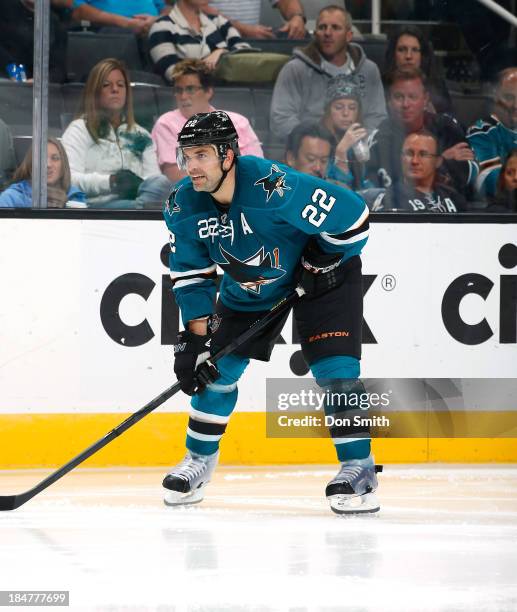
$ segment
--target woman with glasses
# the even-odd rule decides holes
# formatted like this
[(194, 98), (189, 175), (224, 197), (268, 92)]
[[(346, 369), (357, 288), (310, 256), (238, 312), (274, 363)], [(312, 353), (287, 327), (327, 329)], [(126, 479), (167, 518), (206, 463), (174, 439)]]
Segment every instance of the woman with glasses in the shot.
[(402, 178), (401, 182), (393, 184), (385, 193), (378, 196), (372, 207), (372, 211), (389, 212), (401, 211), (408, 212), (456, 213), (466, 208), (466, 199), (452, 187), (444, 182), (442, 176), (438, 171), (443, 161), (437, 139), (432, 133), (424, 130), (419, 132), (411, 133), (405, 138), (401, 153)]
[(68, 155), (73, 181), (87, 195), (89, 207), (106, 208), (158, 208), (169, 195), (171, 184), (160, 172), (151, 135), (135, 121), (129, 75), (124, 64), (115, 58), (101, 60), (91, 71), (84, 90), (81, 108), (77, 118), (69, 124), (63, 135), (63, 144)]
[[(200, 60), (184, 60), (174, 66), (173, 77), (174, 81), (173, 90), (177, 108), (162, 115), (156, 122), (152, 132), (152, 137), (156, 147), (161, 171), (170, 181), (175, 182), (186, 176), (186, 172), (180, 169), (176, 161), (176, 151), (178, 135), (188, 119), (198, 113), (206, 113), (216, 110), (210, 103), (214, 90), (212, 71)], [(237, 131), (241, 154), (263, 157), (261, 145), (247, 118), (237, 113), (225, 111), (231, 119)]]

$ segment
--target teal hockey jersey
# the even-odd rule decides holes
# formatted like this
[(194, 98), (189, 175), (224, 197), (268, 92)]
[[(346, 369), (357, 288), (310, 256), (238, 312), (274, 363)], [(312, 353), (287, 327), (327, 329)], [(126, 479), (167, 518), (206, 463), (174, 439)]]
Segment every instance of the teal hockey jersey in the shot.
[(342, 252), (344, 260), (360, 253), (368, 237), (368, 209), (363, 199), (353, 192), (309, 175), (301, 173), (279, 163), (251, 156), (243, 156), (236, 159), (236, 187), (230, 207), (218, 204), (209, 193), (194, 191), (190, 178), (186, 177), (177, 184), (166, 204), (163, 216), (170, 231), (170, 269), (174, 293), (184, 322), (213, 313), (216, 291), (217, 266), (224, 272), (219, 290), (221, 301), (230, 309), (248, 311), (267, 310), (293, 290), (302, 252), (310, 237), (317, 235), (320, 246), (327, 252)]
[(517, 148), (517, 129), (511, 129), (503, 124), (494, 114), (487, 118), (479, 120), (467, 130), (467, 139), (474, 152), (480, 167), (480, 172), (476, 181), (476, 191), (482, 195), (495, 195), (497, 183), (503, 161), (512, 149)]

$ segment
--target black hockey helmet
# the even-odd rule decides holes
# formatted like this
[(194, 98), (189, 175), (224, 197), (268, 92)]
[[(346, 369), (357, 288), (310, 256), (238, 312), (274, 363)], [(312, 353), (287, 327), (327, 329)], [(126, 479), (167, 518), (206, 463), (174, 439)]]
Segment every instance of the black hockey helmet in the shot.
[(226, 155), (228, 148), (231, 148), (236, 156), (240, 154), (238, 143), (238, 135), (235, 127), (228, 114), (223, 111), (214, 111), (212, 112), (195, 114), (187, 121), (180, 132), (178, 137), (177, 162), (179, 167), (185, 169), (185, 160), (181, 149), (192, 146), (213, 145), (216, 147), (219, 158), (223, 159)]

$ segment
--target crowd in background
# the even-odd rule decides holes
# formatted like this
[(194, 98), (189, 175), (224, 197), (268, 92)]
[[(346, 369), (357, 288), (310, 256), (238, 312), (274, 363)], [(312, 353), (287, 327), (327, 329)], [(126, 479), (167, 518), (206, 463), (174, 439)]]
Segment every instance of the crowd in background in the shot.
[[(65, 79), (66, 26), (85, 20), (101, 32), (131, 31), (137, 36), (155, 73), (171, 86), (171, 109), (156, 119), (150, 132), (136, 122), (130, 74), (122, 61), (107, 57), (92, 68), (84, 86), (81, 108), (58, 139), (48, 139), (48, 205), (58, 207), (119, 208), (158, 208), (176, 182), (185, 175), (176, 163), (177, 136), (187, 119), (196, 113), (215, 110), (211, 101), (218, 86), (215, 72), (224, 55), (250, 51), (249, 38), (264, 39), (275, 37), (303, 38), (274, 81), (270, 113), (271, 133), (285, 148), (281, 161), (296, 169), (361, 192), (372, 211), (439, 212), (488, 211), (517, 213), (517, 62), (512, 54), (506, 54), (502, 63), (494, 64), (492, 109), (469, 126), (462, 126), (455, 116), (447, 85), (438, 66), (431, 42), (416, 25), (404, 25), (388, 37), (383, 71), (368, 57), (355, 35), (351, 15), (340, 5), (330, 5), (319, 11), (312, 36), (305, 31), (304, 9), (300, 0), (281, 0), (275, 5), (286, 23), (276, 31), (259, 23), (260, 0), (181, 0), (171, 3), (160, 0), (135, 0), (119, 3), (108, 0), (52, 0), (50, 73), (55, 82)], [(32, 77), (32, 60), (27, 42), (33, 38), (33, 0), (8, 0), (0, 43), (0, 60), (6, 66), (24, 64), (29, 81)], [(0, 207), (31, 207), (31, 150), (16, 169), (10, 126), (0, 118)], [(264, 156), (263, 147), (247, 116), (229, 111), (238, 133), (241, 155)]]

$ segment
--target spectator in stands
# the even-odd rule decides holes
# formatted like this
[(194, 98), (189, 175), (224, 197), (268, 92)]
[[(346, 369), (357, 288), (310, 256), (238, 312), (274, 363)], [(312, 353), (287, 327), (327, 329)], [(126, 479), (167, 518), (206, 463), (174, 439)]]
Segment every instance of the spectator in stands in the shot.
[(171, 82), (174, 65), (182, 59), (193, 58), (202, 59), (211, 70), (215, 68), (222, 54), (235, 49), (249, 48), (248, 44), (241, 39), (238, 32), (227, 19), (221, 16), (207, 15), (200, 10), (207, 4), (207, 0), (178, 0), (167, 16), (162, 17), (152, 26), (149, 37), (149, 51), (156, 72), (162, 76), (166, 81)]
[(286, 148), (286, 163), (291, 167), (299, 171), (321, 178), (325, 178), (326, 176), (329, 163), (334, 153), (334, 139), (331, 132), (325, 127), (319, 123), (309, 121), (298, 124), (288, 136)]
[(15, 156), (13, 141), (11, 131), (6, 123), (0, 119), (0, 187), (6, 183), (11, 177), (12, 173), (16, 167)]
[(444, 163), (440, 166), (440, 172), (446, 180), (460, 192), (464, 192), (469, 184), (473, 186), (479, 169), (474, 159), (474, 153), (467, 142), (462, 128), (456, 120), (445, 114), (429, 113), (426, 109), (429, 97), (427, 92), (425, 75), (417, 68), (402, 70), (398, 69), (389, 75), (387, 80), (389, 93), (388, 102), (390, 115), (370, 137), (370, 161), (368, 162), (369, 176), (374, 183), (385, 188), (400, 181), (401, 173), (400, 159), (403, 141), (408, 133), (425, 129), (436, 136)]
[(436, 136), (424, 130), (419, 132), (408, 134), (403, 143), (401, 156), (402, 178), (401, 183), (394, 184), (383, 194), (379, 195), (372, 207), (372, 211), (437, 212), (446, 212), (453, 213), (462, 210), (466, 207), (466, 201), (462, 195), (449, 186), (442, 183), (439, 168), (443, 162)]
[(372, 184), (365, 180), (365, 167), (363, 163), (365, 159), (357, 159), (354, 148), (358, 143), (367, 149), (362, 152), (369, 155), (367, 140), (369, 132), (362, 126), (361, 105), (361, 99), (359, 88), (344, 75), (339, 75), (329, 80), (325, 98), (325, 113), (321, 123), (333, 134), (335, 141), (335, 155), (330, 161), (326, 177), (344, 186), (355, 189), (369, 188)]
[(501, 168), (497, 182), (496, 192), (494, 196), (489, 197), (487, 211), (492, 212), (508, 212), (517, 213), (517, 148), (513, 148), (509, 153)]
[(77, 21), (88, 21), (92, 24), (102, 28), (119, 28), (131, 31), (138, 35), (146, 35), (157, 18), (168, 13), (169, 9), (163, 0), (125, 0), (121, 2), (117, 0), (73, 0), (73, 9), (72, 18)]
[[(33, 79), (34, 33), (34, 0), (3, 0), (0, 24), (0, 63), (2, 74), (7, 79), (6, 66), (11, 63), (21, 64), (25, 65), (28, 81)], [(49, 81), (54, 82), (64, 82), (66, 78), (66, 68), (67, 32), (59, 17), (57, 11), (70, 6), (72, 0), (51, 0), (49, 55)]]
[(149, 132), (136, 123), (134, 117), (129, 75), (123, 63), (115, 58), (107, 58), (92, 68), (83, 93), (82, 108), (77, 119), (70, 123), (63, 136), (63, 142), (69, 158), (73, 182), (87, 194), (89, 205), (93, 207), (125, 208), (160, 205), (169, 193), (170, 183), (160, 172), (153, 143)]
[[(176, 161), (176, 151), (178, 135), (186, 121), (195, 114), (211, 112), (217, 110), (209, 103), (214, 94), (213, 73), (202, 60), (191, 59), (182, 61), (174, 66), (173, 75), (174, 86), (173, 88), (177, 109), (163, 114), (156, 122), (152, 132), (152, 137), (157, 150), (158, 160), (162, 173), (172, 182), (176, 182), (186, 176), (186, 172), (178, 168)], [(260, 143), (247, 118), (237, 113), (226, 111), (237, 130), (241, 155), (254, 155), (263, 158), (263, 153)]]
[(313, 41), (304, 49), (295, 49), (293, 57), (280, 71), (274, 89), (271, 107), (271, 124), (275, 135), (284, 138), (302, 120), (320, 121), (324, 111), (324, 93), (329, 79), (340, 74), (347, 75), (359, 88), (362, 101), (364, 127), (370, 132), (379, 125), (386, 115), (384, 96), (379, 70), (373, 62), (367, 59), (361, 47), (355, 43), (351, 43), (352, 35), (352, 22), (349, 13), (340, 6), (332, 5), (324, 8), (319, 12)]
[(477, 191), (482, 195), (494, 195), (501, 169), (502, 159), (517, 145), (517, 67), (510, 67), (499, 73), (495, 89), (493, 110), (490, 116), (479, 120), (467, 130), (467, 138), (474, 151), (480, 166), (480, 173), (476, 183)]
[(432, 112), (452, 112), (452, 106), (451, 99), (444, 79), (439, 72), (432, 44), (418, 27), (413, 25), (404, 25), (389, 36), (386, 50), (384, 75), (390, 74), (396, 69), (406, 70), (418, 68), (425, 74), (427, 82), (427, 89), (429, 96), (428, 110)]
[(306, 20), (302, 3), (298, 0), (269, 0), (272, 6), (278, 8), (286, 23), (274, 33), (272, 27), (260, 24), (260, 16), (261, 0), (212, 0), (203, 10), (206, 14), (221, 15), (230, 20), (232, 25), (237, 29), (243, 38), (256, 39), (272, 39), (278, 36), (286, 36), (290, 39), (303, 39), (306, 35), (305, 25)]
[[(47, 156), (47, 200), (49, 208), (86, 208), (86, 195), (71, 183), (71, 175), (66, 153), (61, 143), (54, 139), (48, 139)], [(32, 151), (30, 147), (23, 161), (16, 171), (11, 184), (5, 191), (0, 194), (0, 207), (32, 207)]]

